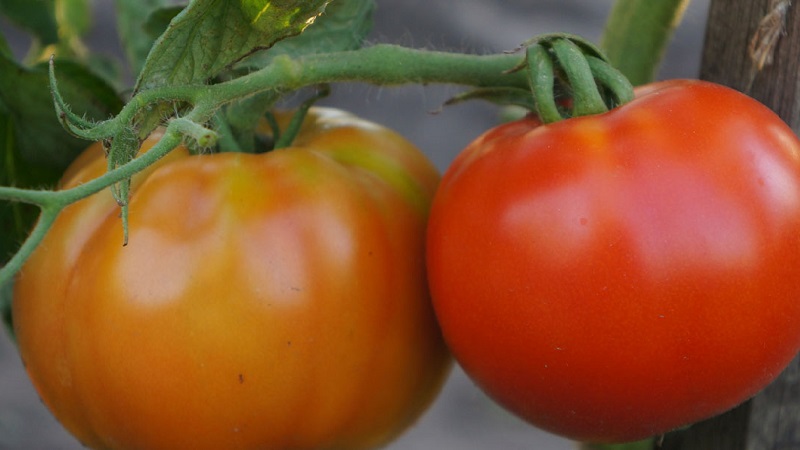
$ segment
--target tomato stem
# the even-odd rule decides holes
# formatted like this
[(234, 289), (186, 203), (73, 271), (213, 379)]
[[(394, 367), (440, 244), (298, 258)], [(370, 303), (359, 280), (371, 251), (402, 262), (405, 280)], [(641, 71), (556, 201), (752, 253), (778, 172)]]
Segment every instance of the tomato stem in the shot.
[(569, 39), (557, 39), (552, 44), (553, 51), (566, 75), (569, 84), (572, 89), (573, 109), (573, 115), (578, 116), (604, 113), (608, 110), (594, 80), (594, 76), (583, 52)]
[(291, 146), (300, 130), (307, 114), (311, 107), (320, 99), (328, 96), (331, 88), (327, 85), (323, 85), (321, 89), (313, 96), (305, 101), (298, 107), (285, 130), (281, 130), (277, 136), (275, 142), (274, 149), (279, 149)]
[(203, 147), (210, 147), (215, 146), (219, 135), (217, 133), (190, 120), (174, 120), (173, 125), (175, 130), (183, 135), (190, 137), (195, 140), (198, 146)]
[(213, 124), (218, 133), (218, 141), (219, 147), (222, 151), (241, 152), (245, 152), (238, 140), (236, 138), (230, 123), (225, 118), (223, 112), (219, 111), (214, 115)]
[[(543, 123), (550, 123), (572, 117), (600, 114), (629, 101), (633, 98), (633, 88), (624, 76), (607, 62), (604, 55), (595, 47), (579, 37), (565, 34), (555, 34), (541, 37), (527, 43), (526, 62), (528, 78), (540, 118)], [(555, 97), (563, 92), (572, 97), (560, 106)]]
[(609, 88), (610, 93), (613, 97), (614, 105), (621, 105), (630, 102), (634, 97), (632, 85), (630, 81), (619, 71), (605, 61), (599, 58), (591, 56), (587, 56), (586, 60), (590, 67), (594, 77), (603, 85)]
[(562, 115), (556, 103), (554, 91), (555, 83), (555, 79), (553, 62), (547, 50), (542, 45), (534, 45), (527, 48), (526, 52), (529, 66), (528, 75), (538, 114), (541, 120), (545, 123), (551, 123), (562, 119)]
[(263, 152), (263, 148), (257, 144), (258, 138), (256, 131), (261, 121), (281, 95), (279, 91), (269, 90), (231, 103), (224, 109), (224, 113), (219, 113), (220, 119), (230, 131), (230, 138), (220, 143), (219, 150), (225, 152), (232, 152), (236, 151), (250, 153)]

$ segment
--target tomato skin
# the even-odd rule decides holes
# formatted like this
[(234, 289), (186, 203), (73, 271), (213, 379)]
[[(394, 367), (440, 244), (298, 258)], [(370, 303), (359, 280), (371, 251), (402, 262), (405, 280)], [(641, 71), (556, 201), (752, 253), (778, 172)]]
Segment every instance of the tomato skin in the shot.
[[(393, 132), (336, 110), (314, 109), (294, 147), (260, 155), (226, 153), (191, 157), (180, 147), (135, 181), (130, 204), (130, 240), (123, 248), (117, 205), (106, 191), (67, 208), (16, 279), (13, 309), (20, 352), (35, 387), (56, 416), (85, 446), (107, 449), (363, 449), (382, 445), (410, 425), (434, 398), (452, 365), (429, 301), (424, 264), (424, 233), (429, 203), (439, 179), (437, 171), (417, 149)], [(97, 145), (69, 171), (63, 185), (71, 186), (102, 174), (105, 163)]]
[(573, 439), (594, 442), (623, 442), (653, 436), (725, 411), (754, 395), (779, 374), (800, 348), (800, 143), (791, 130), (763, 105), (730, 89), (701, 81), (675, 80), (641, 88), (635, 101), (602, 115), (572, 119), (544, 126), (530, 118), (502, 125), (480, 136), (458, 156), (443, 178), (432, 205), (427, 238), (427, 262), (433, 302), (445, 339), (457, 360), (476, 383), (501, 404), (533, 424)]

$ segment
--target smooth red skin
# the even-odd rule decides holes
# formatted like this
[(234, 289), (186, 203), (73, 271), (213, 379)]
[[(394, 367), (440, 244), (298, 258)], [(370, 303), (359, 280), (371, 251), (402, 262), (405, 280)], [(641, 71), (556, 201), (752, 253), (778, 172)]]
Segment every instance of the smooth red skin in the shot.
[[(228, 153), (190, 157), (181, 147), (135, 180), (130, 205), (130, 240), (124, 248), (118, 208), (108, 191), (68, 206), (16, 279), (13, 312), (20, 353), (35, 387), (56, 417), (84, 444), (97, 449), (371, 449), (394, 438), (415, 420), (436, 397), (451, 364), (430, 304), (424, 267), (424, 233), (429, 203), (439, 179), (436, 170), (415, 147), (393, 132), (339, 111), (314, 109), (294, 147), (262, 155)], [(106, 165), (99, 144), (89, 149), (65, 175), (64, 186), (72, 186), (102, 174)], [(146, 141), (145, 151), (158, 137)]]
[(433, 203), (428, 232), (427, 262), (434, 306), (447, 343), (466, 372), (495, 400), (534, 425), (580, 441), (621, 442), (648, 437), (720, 413), (751, 397), (778, 375), (800, 347), (800, 143), (789, 128), (764, 106), (741, 94), (717, 85), (696, 81), (670, 81), (644, 87), (633, 102), (603, 115), (572, 119), (545, 126), (529, 119), (498, 126), (477, 139), (457, 158), (444, 177)]

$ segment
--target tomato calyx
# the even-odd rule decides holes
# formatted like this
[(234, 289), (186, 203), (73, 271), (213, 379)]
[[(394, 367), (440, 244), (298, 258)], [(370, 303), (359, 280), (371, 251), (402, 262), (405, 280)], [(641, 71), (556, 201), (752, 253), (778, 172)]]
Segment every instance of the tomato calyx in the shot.
[(458, 95), (447, 101), (444, 105), (449, 105), (475, 99), (486, 100), (497, 104), (519, 106), (537, 115), (542, 123), (551, 123), (569, 118), (603, 113), (634, 99), (633, 86), (621, 72), (613, 67), (603, 52), (589, 41), (579, 36), (563, 33), (554, 33), (535, 37), (525, 42), (511, 53), (525, 50), (525, 57), (521, 63), (505, 73), (526, 71), (529, 88), (511, 87), (487, 87), (474, 89)]
[(550, 123), (573, 117), (600, 114), (628, 102), (634, 98), (633, 87), (624, 75), (612, 66), (601, 50), (585, 39), (575, 35), (558, 33), (535, 37), (521, 45), (519, 51), (524, 49), (526, 56), (522, 63), (511, 71), (525, 70), (527, 73), (535, 112), (543, 123)]

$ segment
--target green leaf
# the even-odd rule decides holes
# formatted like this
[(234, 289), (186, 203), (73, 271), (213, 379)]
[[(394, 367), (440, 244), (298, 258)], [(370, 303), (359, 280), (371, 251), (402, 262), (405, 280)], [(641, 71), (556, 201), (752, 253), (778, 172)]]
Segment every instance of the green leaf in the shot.
[(247, 58), (237, 66), (250, 70), (257, 69), (267, 66), (276, 56), (284, 54), (295, 56), (320, 53), (353, 50), (362, 47), (372, 28), (373, 23), (372, 18), (375, 7), (375, 0), (337, 0), (329, 5), (321, 16), (301, 34), (278, 42), (272, 48), (260, 51)]
[(166, 31), (171, 22), (184, 8), (184, 6), (172, 6), (158, 9), (152, 12), (148, 17), (144, 25), (145, 32), (151, 37), (153, 42)]
[[(118, 32), (129, 63), (134, 74), (138, 74), (144, 65), (145, 60), (157, 37), (166, 29), (166, 25), (155, 35), (150, 34), (146, 27), (151, 17), (169, 4), (166, 0), (116, 0), (116, 15)], [(179, 12), (183, 7), (175, 7)]]
[[(308, 15), (308, 6), (299, 1), (280, 1), (258, 0), (239, 0), (241, 10), (244, 14), (246, 19), (252, 27), (263, 32), (272, 33), (278, 30), (294, 28), (304, 23), (308, 24), (317, 16), (328, 2), (317, 2), (321, 7), (315, 6), (318, 10), (311, 15)], [(230, 3), (237, 3), (235, 0)]]
[(258, 49), (270, 47), (280, 40), (300, 33), (322, 12), (331, 0), (238, 1), (220, 0), (194, 0), (175, 17), (166, 31), (156, 42), (148, 57), (137, 81), (136, 91), (167, 85), (181, 85), (205, 83), (228, 67)]
[[(6, 107), (11, 117), (16, 138), (15, 145), (22, 161), (37, 166), (54, 168), (59, 171), (65, 168), (82, 148), (86, 147), (88, 143), (73, 137), (64, 130), (56, 115), (49, 87), (47, 62), (29, 68), (21, 67), (8, 58), (0, 57), (0, 100)], [(73, 111), (85, 115), (88, 119), (103, 120), (119, 112), (123, 104), (116, 92), (101, 78), (92, 73), (82, 65), (68, 60), (56, 60), (55, 65), (60, 90)]]
[[(290, 37), (279, 42), (270, 48), (256, 52), (236, 65), (236, 69), (246, 73), (265, 67), (271, 63), (276, 56), (283, 55), (299, 56), (320, 53), (353, 50), (362, 47), (372, 27), (372, 17), (375, 7), (375, 0), (337, 0), (329, 5), (324, 12), (302, 34)], [(226, 110), (226, 118), (237, 141), (239, 148), (250, 150), (254, 149), (255, 137), (253, 131), (256, 124), (280, 97), (279, 92), (266, 92), (248, 98), (229, 106)]]
[(58, 42), (58, 28), (55, 16), (55, 0), (0, 0), (0, 13), (6, 16), (13, 22), (23, 28), (33, 33), (42, 45), (49, 45)]
[(461, 93), (451, 98), (444, 103), (444, 107), (457, 104), (467, 101), (478, 100), (484, 100), (502, 106), (518, 106), (530, 111), (536, 111), (536, 105), (534, 99), (529, 90), (520, 88), (510, 87), (492, 87), (488, 88), (478, 88)]

